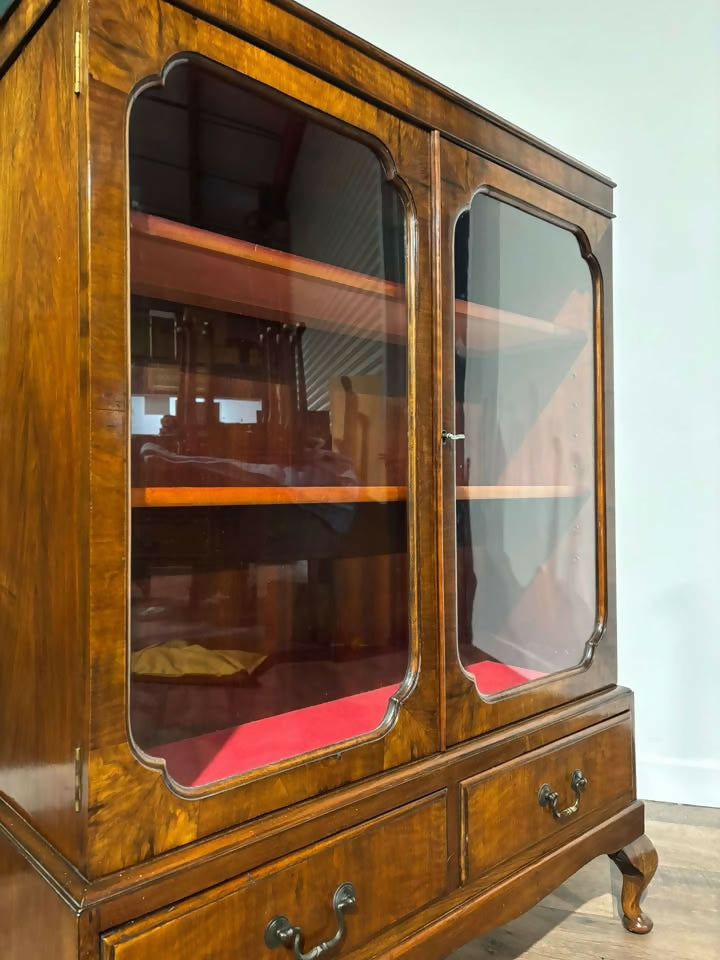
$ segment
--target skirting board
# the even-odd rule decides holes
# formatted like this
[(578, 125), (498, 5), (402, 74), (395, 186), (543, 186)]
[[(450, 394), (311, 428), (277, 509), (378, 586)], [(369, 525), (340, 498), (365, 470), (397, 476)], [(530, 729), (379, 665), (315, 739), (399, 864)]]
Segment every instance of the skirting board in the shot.
[(637, 758), (637, 773), (638, 795), (647, 799), (697, 806), (720, 807), (720, 761), (710, 760), (695, 760), (639, 754)]

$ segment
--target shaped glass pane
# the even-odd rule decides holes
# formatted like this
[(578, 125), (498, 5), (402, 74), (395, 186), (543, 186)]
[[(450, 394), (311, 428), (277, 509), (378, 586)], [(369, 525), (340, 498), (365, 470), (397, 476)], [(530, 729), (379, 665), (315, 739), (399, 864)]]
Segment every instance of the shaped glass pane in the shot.
[(381, 724), (408, 662), (407, 455), (407, 317), (405, 283), (405, 206), (374, 151), (320, 119), (198, 60), (173, 67), (164, 86), (147, 89), (135, 100), (130, 117), (131, 371), (131, 528), (130, 717), (134, 741), (150, 756), (165, 759), (170, 775), (182, 785), (203, 785), (371, 732)]
[(579, 664), (596, 624), (596, 602), (594, 339), (593, 285), (589, 269), (573, 233), (481, 192), (457, 221), (455, 235), (456, 350), (456, 432), (466, 436), (456, 444), (458, 643), (462, 664), (475, 677), (480, 693), (492, 694)]

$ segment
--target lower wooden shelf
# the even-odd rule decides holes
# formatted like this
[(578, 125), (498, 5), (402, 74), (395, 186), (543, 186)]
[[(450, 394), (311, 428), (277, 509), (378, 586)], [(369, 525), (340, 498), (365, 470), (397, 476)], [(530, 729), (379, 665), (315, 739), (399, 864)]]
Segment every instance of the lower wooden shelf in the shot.
[[(385, 486), (239, 487), (136, 487), (131, 490), (131, 506), (136, 507), (168, 507), (258, 505), (329, 503), (395, 502), (407, 500), (407, 486)], [(584, 497), (588, 492), (568, 485), (497, 485), (493, 486), (457, 486), (456, 500), (514, 500)]]
[(407, 486), (328, 486), (290, 487), (273, 486), (259, 487), (155, 487), (133, 488), (131, 498), (132, 507), (222, 506), (327, 503), (387, 502), (406, 500), (407, 496)]

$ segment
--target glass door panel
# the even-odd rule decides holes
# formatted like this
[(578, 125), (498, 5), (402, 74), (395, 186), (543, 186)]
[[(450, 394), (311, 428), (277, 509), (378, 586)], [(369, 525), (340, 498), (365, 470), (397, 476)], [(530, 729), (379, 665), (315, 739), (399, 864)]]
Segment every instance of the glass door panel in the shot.
[(463, 436), (456, 441), (457, 638), (462, 665), (475, 678), (480, 694), (491, 695), (580, 664), (596, 623), (594, 316), (592, 277), (575, 236), (568, 230), (481, 192), (456, 221), (454, 238), (455, 302), (455, 431)]
[(368, 733), (380, 725), (408, 667), (407, 450), (406, 208), (373, 150), (285, 100), (270, 97), (197, 59), (173, 67), (164, 86), (147, 89), (136, 98), (130, 115), (131, 395), (131, 481), (130, 722), (134, 740), (148, 756), (165, 759), (170, 775), (183, 786), (203, 785)]

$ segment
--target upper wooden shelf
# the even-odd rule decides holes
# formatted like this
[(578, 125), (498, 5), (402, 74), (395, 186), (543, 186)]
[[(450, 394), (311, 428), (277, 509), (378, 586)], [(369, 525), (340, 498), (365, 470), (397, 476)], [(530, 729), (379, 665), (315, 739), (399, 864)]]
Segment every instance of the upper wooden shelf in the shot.
[[(166, 487), (132, 488), (131, 503), (133, 507), (167, 507), (302, 504), (330, 503), (393, 502), (407, 500), (407, 486), (255, 487)], [(457, 500), (521, 500), (551, 498), (569, 498), (583, 496), (587, 492), (570, 486), (458, 486)]]
[(455, 300), (455, 347), (463, 347), (469, 352), (490, 352), (507, 349), (541, 346), (558, 346), (579, 349), (588, 339), (582, 330), (574, 329), (537, 318), (466, 301)]
[[(190, 305), (249, 315), (270, 321), (304, 322), (309, 327), (403, 344), (407, 344), (408, 324), (405, 286), (151, 215), (133, 211), (131, 215), (131, 285), (133, 293)], [(488, 351), (546, 343), (584, 343), (583, 333), (539, 319), (460, 300), (456, 301), (456, 342), (473, 351)]]
[(337, 333), (347, 333), (405, 343), (408, 329), (405, 286), (397, 284), (150, 215), (131, 212), (131, 285), (133, 293), (175, 301), (185, 304), (245, 314), (272, 321), (292, 321)]
[(568, 485), (499, 485), (495, 486), (457, 486), (456, 491), (456, 500), (506, 500), (515, 499), (520, 500), (553, 498), (557, 499), (578, 497), (585, 496), (588, 491)]

